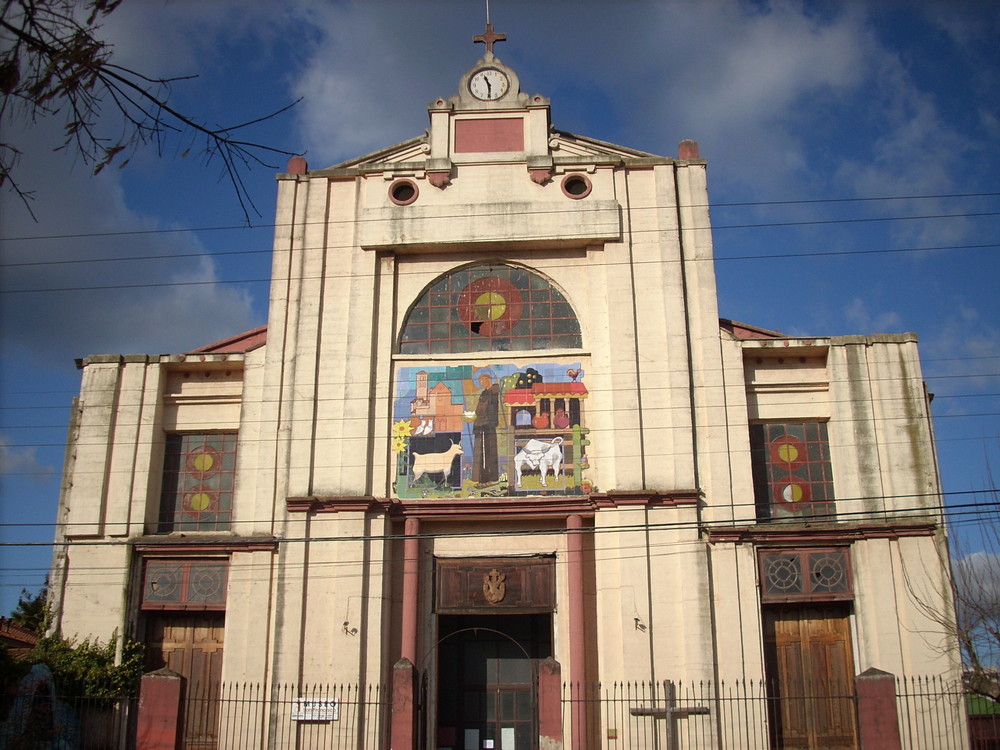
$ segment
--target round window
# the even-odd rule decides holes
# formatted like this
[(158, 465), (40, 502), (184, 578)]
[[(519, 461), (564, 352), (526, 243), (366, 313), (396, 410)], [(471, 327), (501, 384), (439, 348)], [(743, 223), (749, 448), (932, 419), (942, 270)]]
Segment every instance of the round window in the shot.
[(581, 199), (589, 195), (592, 189), (592, 183), (586, 175), (580, 174), (569, 174), (563, 180), (561, 186), (564, 193), (567, 197), (574, 199)]
[(408, 205), (414, 202), (418, 196), (418, 189), (415, 183), (406, 179), (401, 179), (393, 182), (389, 189), (389, 196), (391, 201), (398, 205)]

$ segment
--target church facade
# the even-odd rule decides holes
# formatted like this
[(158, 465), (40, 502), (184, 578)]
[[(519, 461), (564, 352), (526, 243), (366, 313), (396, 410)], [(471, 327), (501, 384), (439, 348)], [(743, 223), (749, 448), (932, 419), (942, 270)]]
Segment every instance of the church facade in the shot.
[[(196, 682), (387, 684), (399, 660), (409, 660), (426, 689), (421, 729), (427, 748), (536, 747), (535, 664), (553, 657), (570, 683), (764, 680), (783, 695), (850, 695), (855, 675), (873, 667), (897, 674), (960, 675), (958, 650), (932, 612), (950, 613), (949, 573), (928, 398), (913, 334), (801, 338), (719, 318), (705, 164), (692, 140), (668, 158), (556, 130), (546, 97), (522, 93), (516, 73), (494, 56), (491, 27), (485, 55), (459, 79), (458, 94), (431, 101), (427, 134), (332, 167), (313, 170), (299, 157), (279, 177), (267, 326), (185, 354), (88, 356), (71, 429), (52, 578), (57, 627), (66, 635), (108, 637), (116, 630), (146, 642), (150, 668), (167, 666)], [(768, 716), (803, 747), (857, 747), (852, 716), (821, 727)]]

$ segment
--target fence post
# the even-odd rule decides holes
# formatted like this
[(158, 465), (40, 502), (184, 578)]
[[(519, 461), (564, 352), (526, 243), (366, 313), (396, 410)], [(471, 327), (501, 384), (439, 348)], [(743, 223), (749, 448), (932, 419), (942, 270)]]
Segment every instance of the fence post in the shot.
[(164, 668), (143, 675), (141, 679), (137, 723), (136, 746), (138, 750), (178, 750), (182, 747), (184, 706), (185, 678), (169, 669)]
[(558, 661), (548, 658), (538, 664), (538, 716), (539, 750), (563, 750), (562, 708), (561, 703), (561, 666)]
[(417, 679), (415, 667), (407, 658), (401, 658), (393, 667), (391, 709), (390, 750), (414, 750), (417, 746)]
[(862, 750), (901, 750), (901, 743), (899, 728), (894, 675), (875, 668), (871, 668), (856, 677), (855, 682), (860, 746)]

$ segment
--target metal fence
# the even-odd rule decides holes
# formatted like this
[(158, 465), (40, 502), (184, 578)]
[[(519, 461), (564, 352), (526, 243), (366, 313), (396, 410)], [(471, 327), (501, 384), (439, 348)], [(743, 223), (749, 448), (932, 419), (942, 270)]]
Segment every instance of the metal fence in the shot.
[(190, 750), (251, 750), (255, 748), (278, 748), (347, 750), (357, 748), (380, 748), (387, 733), (387, 716), (389, 697), (386, 689), (377, 685), (360, 688), (356, 685), (306, 685), (282, 684), (267, 686), (255, 683), (222, 683), (189, 692), (185, 699), (184, 747)]
[(18, 750), (22, 748), (53, 748), (79, 750), (120, 750), (131, 745), (132, 727), (138, 698), (127, 696), (103, 698), (53, 695), (38, 692), (13, 698), (6, 707), (6, 715), (0, 723), (0, 750)]
[[(966, 710), (967, 695), (962, 685), (936, 676), (919, 677), (897, 677), (896, 682), (897, 707), (902, 747), (906, 750), (964, 750), (975, 747), (969, 741), (969, 723)], [(1000, 744), (991, 748), (987, 745), (976, 748), (976, 750), (1000, 750)]]
[[(773, 697), (762, 681), (724, 683), (668, 681), (572, 684), (563, 686), (562, 713), (567, 748), (574, 733), (585, 737), (587, 750), (773, 750), (784, 747), (857, 748), (857, 699), (853, 696)], [(324, 749), (341, 750), (375, 750), (388, 747), (390, 696), (386, 686), (327, 685), (301, 686), (292, 684), (221, 683), (202, 690), (189, 690), (184, 700), (184, 747), (190, 750)], [(7, 712), (0, 724), (0, 750), (41, 747), (89, 750), (124, 750), (134, 747), (138, 702), (134, 697), (80, 698), (46, 694), (29, 695), (4, 706)], [(961, 685), (935, 677), (908, 677), (895, 679), (899, 734), (903, 750), (1000, 750), (1000, 713), (966, 718), (966, 695)]]
[[(573, 731), (584, 734), (588, 750), (628, 748), (638, 750), (773, 750), (786, 747), (858, 748), (857, 701), (855, 695), (831, 696), (777, 696), (761, 681), (739, 681), (728, 683), (666, 681), (661, 683), (639, 682), (566, 684), (563, 691), (563, 724), (568, 734)], [(963, 687), (935, 677), (899, 678), (896, 682), (896, 698), (901, 746), (904, 750), (1000, 750), (985, 744), (970, 746)]]

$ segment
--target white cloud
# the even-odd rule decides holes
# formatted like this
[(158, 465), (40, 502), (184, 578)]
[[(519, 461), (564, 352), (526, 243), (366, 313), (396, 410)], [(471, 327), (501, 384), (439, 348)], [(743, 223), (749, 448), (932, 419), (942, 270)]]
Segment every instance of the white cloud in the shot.
[[(188, 233), (142, 233), (170, 227), (132, 210), (120, 183), (121, 173), (113, 168), (95, 177), (64, 152), (52, 152), (49, 147), (59, 123), (44, 121), (20, 135), (19, 142), (25, 153), (22, 163), (33, 168), (22, 176), (37, 191), (32, 206), (41, 223), (34, 222), (22, 204), (7, 197), (2, 237), (46, 236), (54, 239), (25, 241), (7, 240), (0, 243), (0, 258), (6, 267), (0, 285), (0, 315), (3, 319), (2, 340), (5, 357), (23, 357), (42, 364), (69, 364), (73, 358), (93, 353), (155, 353), (187, 350), (253, 327), (252, 301), (246, 292), (223, 286), (170, 286), (171, 282), (215, 282), (215, 263), (195, 236)], [(84, 236), (104, 232), (141, 232), (124, 236)], [(97, 258), (122, 260), (79, 263), (74, 261)], [(155, 260), (126, 260), (138, 256), (164, 256)], [(84, 287), (120, 287), (86, 292)], [(47, 292), (23, 292), (34, 289), (62, 290)], [(45, 265), (12, 265), (41, 262)]]
[(798, 184), (810, 170), (807, 142), (812, 133), (800, 129), (824, 107), (835, 105), (839, 98), (856, 90), (863, 80), (870, 42), (862, 9), (852, 5), (830, 19), (813, 19), (797, 3), (773, 3), (768, 10), (753, 12), (747, 5), (733, 2), (666, 6), (657, 21), (658, 31), (665, 37), (651, 53), (663, 71), (664, 85), (650, 102), (648, 117), (636, 119), (651, 124), (666, 124), (703, 144), (701, 152), (716, 164), (726, 164), (724, 179), (753, 186), (754, 191), (785, 194), (792, 179)]
[(56, 467), (38, 461), (36, 447), (19, 447), (11, 444), (10, 440), (4, 435), (0, 435), (0, 476), (22, 476), (29, 481), (40, 484), (49, 484), (57, 477)]
[(977, 603), (985, 609), (1000, 613), (1000, 554), (983, 551), (977, 551), (954, 560), (954, 573), (960, 596), (963, 600)]
[[(966, 139), (946, 123), (930, 95), (918, 89), (902, 62), (893, 54), (883, 53), (873, 59), (871, 103), (865, 115), (866, 120), (879, 122), (879, 134), (860, 158), (843, 155), (836, 173), (836, 180), (856, 195), (865, 196), (946, 194), (955, 188), (954, 165), (970, 150)], [(933, 246), (959, 243), (968, 231), (968, 222), (961, 219), (926, 222), (899, 222), (893, 239), (902, 245)], [(931, 215), (949, 213), (949, 206), (939, 201), (894, 202), (891, 209), (894, 215)]]
[(884, 311), (872, 314), (869, 310), (867, 302), (859, 298), (853, 298), (844, 309), (843, 316), (851, 325), (857, 331), (876, 333), (898, 331), (902, 324), (901, 316), (893, 311)]
[(170, 77), (198, 75), (220, 60), (227, 52), (227, 45), (252, 37), (258, 57), (266, 57), (269, 53), (269, 47), (292, 29), (299, 17), (298, 2), (251, 2), (180, 0), (161, 2), (138, 0), (120, 6), (104, 20), (99, 36), (113, 46), (115, 63), (157, 77)]
[[(742, 194), (771, 197), (844, 194), (884, 195), (948, 189), (950, 157), (966, 148), (946, 122), (933, 99), (919, 89), (902, 60), (873, 33), (873, 9), (860, 3), (821, 8), (789, 0), (758, 4), (721, 0), (712, 3), (600, 2), (510, 3), (494, 8), (494, 22), (512, 38), (496, 51), (519, 71), (526, 89), (553, 96), (554, 125), (562, 128), (561, 110), (585, 119), (584, 134), (608, 138), (669, 155), (683, 136), (698, 139), (712, 167), (713, 192), (737, 185)], [(156, 3), (123, 4), (105, 26), (122, 62), (162, 75), (202, 71), (232, 51), (234, 40), (253, 40), (263, 59), (284, 44), (294, 45), (293, 66), (282, 73), (292, 94), (306, 97), (293, 116), (314, 169), (420, 133), (426, 125), (426, 103), (436, 96), (453, 94), (460, 74), (483, 52), (470, 38), (482, 26), (481, 5), (466, 3)], [(175, 350), (182, 335), (167, 334), (207, 321), (218, 322), (219, 337), (251, 325), (246, 294), (219, 287), (164, 287), (76, 296), (73, 301), (46, 294), (34, 305), (24, 295), (0, 302), (22, 330), (11, 335), (25, 343), (52, 336), (74, 356), (99, 349)], [(64, 227), (159, 228), (162, 223), (132, 212), (114, 173), (95, 181), (81, 173), (48, 180), (67, 171), (43, 153), (33, 164), (65, 216)], [(147, 265), (142, 272), (113, 265), (85, 272), (77, 266), (44, 269), (45, 286), (84, 285), (90, 272), (96, 278), (212, 281), (218, 272), (208, 260), (180, 260)], [(931, 230), (914, 223), (906, 230), (913, 245), (958, 242), (968, 225), (938, 221)], [(871, 313), (859, 302), (848, 310), (856, 330), (895, 330), (901, 317), (891, 312)], [(195, 237), (181, 235), (143, 240), (144, 255), (205, 251)], [(876, 125), (878, 135), (855, 149), (840, 147), (852, 130), (848, 110)], [(76, 246), (96, 255), (135, 252), (113, 242), (98, 240)], [(111, 309), (126, 310), (137, 335), (127, 336), (125, 317)], [(25, 285), (35, 281), (28, 271), (18, 271)], [(44, 252), (59, 257), (60, 249), (50, 244)], [(993, 113), (984, 106), (981, 119), (988, 121)]]
[[(293, 86), (294, 97), (304, 97), (297, 113), (311, 166), (320, 167), (421, 134), (427, 125), (426, 106), (435, 96), (450, 95), (462, 68), (449, 70), (445, 54), (435, 54), (436, 48), (425, 40), (437, 37), (445, 38), (456, 22), (445, 13), (443, 4), (431, 4), (426, 8), (393, 3), (308, 6), (306, 18), (316, 33), (315, 41), (304, 45), (307, 61)], [(470, 53), (466, 66), (476, 59)], [(469, 53), (476, 52), (469, 43)]]
[[(970, 303), (951, 306), (948, 312), (937, 318), (935, 327), (922, 337), (921, 347), (923, 356), (930, 361), (927, 368), (930, 373), (941, 378), (935, 382), (935, 389), (944, 396), (960, 392), (994, 392), (999, 388), (996, 363), (1000, 358), (1000, 328), (991, 314), (984, 315)], [(943, 400), (942, 413), (954, 414), (966, 411), (992, 411), (993, 407), (984, 405), (987, 401), (978, 399), (959, 402)], [(988, 300), (976, 300), (982, 305)]]
[[(501, 10), (515, 47), (497, 46), (497, 55), (517, 68), (519, 57), (527, 58), (519, 71), (525, 88), (551, 96), (553, 87), (575, 86), (592, 92), (597, 102), (610, 101), (626, 121), (615, 125), (633, 144), (671, 154), (682, 137), (700, 140), (715, 163), (726, 163), (726, 173), (741, 180), (779, 184), (790, 174), (801, 174), (808, 166), (803, 141), (808, 134), (793, 133), (801, 108), (811, 109), (861, 85), (871, 45), (862, 11), (851, 5), (837, 16), (821, 20), (810, 16), (796, 3), (774, 3), (766, 13), (753, 11), (735, 0), (711, 3), (562, 3), (570, 12), (555, 19), (551, 8), (519, 2)], [(308, 18), (318, 34), (315, 42), (305, 47), (308, 60), (295, 84), (295, 94), (306, 97), (301, 110), (302, 128), (310, 153), (321, 161), (345, 158), (419, 133), (426, 126), (425, 105), (435, 96), (452, 94), (459, 74), (483, 52), (467, 43), (472, 34), (448, 14), (456, 4), (432, 3), (418, 10), (400, 4), (313, 6)], [(559, 98), (553, 100), (555, 127), (570, 127), (559, 121)], [(601, 118), (610, 108), (599, 105), (588, 117)], [(433, 44), (434, 39), (463, 41), (465, 45)], [(621, 44), (609, 44), (608, 39), (627, 40), (627, 55)], [(583, 132), (602, 138), (607, 133)]]
[(958, 49), (974, 54), (975, 49), (984, 43), (995, 48), (995, 41), (1000, 31), (1000, 6), (990, 0), (976, 0), (958, 3), (951, 0), (938, 0), (934, 2), (923, 2), (914, 6), (932, 23), (937, 26), (949, 36)]

